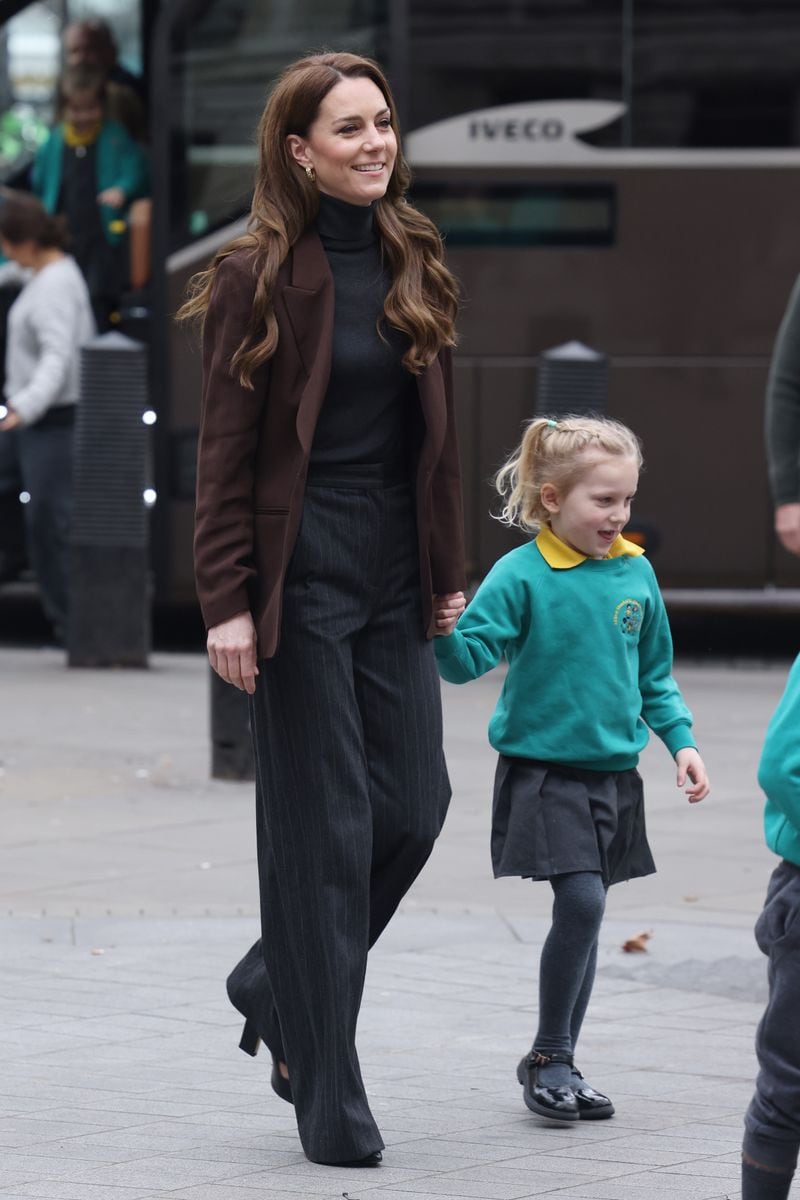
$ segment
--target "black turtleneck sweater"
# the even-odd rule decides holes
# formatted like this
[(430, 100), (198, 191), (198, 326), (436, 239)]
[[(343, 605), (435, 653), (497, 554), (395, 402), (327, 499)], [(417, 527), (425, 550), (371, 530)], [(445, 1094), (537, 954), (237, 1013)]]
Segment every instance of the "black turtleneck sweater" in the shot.
[(311, 449), (311, 463), (316, 465), (382, 463), (408, 473), (420, 431), (416, 378), (401, 365), (408, 338), (382, 321), (383, 339), (376, 330), (391, 279), (383, 260), (371, 206), (355, 206), (321, 192), (317, 228), (334, 277), (335, 303), (331, 375)]

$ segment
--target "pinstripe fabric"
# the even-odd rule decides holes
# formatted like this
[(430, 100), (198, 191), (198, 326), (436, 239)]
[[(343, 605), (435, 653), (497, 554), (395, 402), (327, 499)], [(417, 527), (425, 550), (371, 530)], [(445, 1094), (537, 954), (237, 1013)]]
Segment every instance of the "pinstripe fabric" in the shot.
[(257, 808), (262, 938), (230, 976), (229, 993), (239, 1010), (255, 1019), (267, 1045), (288, 1063), (301, 1141), (311, 1160), (332, 1161), (361, 1157), (383, 1146), (366, 1099), (354, 1043), (368, 951), (426, 860), (444, 820), (450, 792), (443, 755), (439, 682), (431, 646), (422, 636), (417, 538), (411, 486), (318, 486), (306, 490), (301, 529), (286, 579), (280, 649), (273, 659), (262, 661), (252, 711), (257, 763)]

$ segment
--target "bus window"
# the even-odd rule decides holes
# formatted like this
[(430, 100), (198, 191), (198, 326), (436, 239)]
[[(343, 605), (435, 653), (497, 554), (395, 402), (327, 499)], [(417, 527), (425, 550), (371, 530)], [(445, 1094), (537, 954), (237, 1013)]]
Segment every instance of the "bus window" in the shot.
[(609, 246), (614, 244), (616, 223), (615, 189), (612, 185), (594, 184), (537, 185), (527, 184), (486, 184), (457, 183), (445, 184), (419, 183), (413, 187), (413, 199), (431, 218), (446, 238), (448, 246)]

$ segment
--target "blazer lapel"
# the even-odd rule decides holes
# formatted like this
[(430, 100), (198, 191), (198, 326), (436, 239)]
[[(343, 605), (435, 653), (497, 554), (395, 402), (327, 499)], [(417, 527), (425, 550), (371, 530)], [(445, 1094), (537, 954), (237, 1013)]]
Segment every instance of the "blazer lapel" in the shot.
[(307, 229), (293, 248), (291, 282), (283, 288), (283, 297), (299, 354), (308, 378), (299, 401), (296, 418), (296, 425), (299, 441), (306, 452), (310, 451), (315, 427), (328, 385), (331, 366), (334, 308), (333, 278), (321, 241), (314, 229)]

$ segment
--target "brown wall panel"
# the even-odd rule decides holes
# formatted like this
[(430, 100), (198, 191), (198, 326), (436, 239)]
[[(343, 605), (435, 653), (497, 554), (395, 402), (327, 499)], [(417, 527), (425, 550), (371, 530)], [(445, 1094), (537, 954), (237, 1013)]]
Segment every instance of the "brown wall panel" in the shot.
[(459, 324), (463, 351), (472, 355), (530, 355), (574, 337), (611, 354), (682, 355), (768, 355), (800, 262), (800, 171), (779, 168), (651, 169), (617, 169), (525, 173), (526, 182), (599, 182), (616, 184), (618, 205), (617, 244), (609, 247), (452, 247), (447, 259), (462, 283), (466, 298)]
[(767, 364), (706, 366), (688, 365), (637, 365), (631, 363), (611, 364), (609, 412), (631, 426), (643, 440), (646, 465), (635, 504), (636, 515), (653, 521), (662, 534), (662, 545), (653, 559), (663, 586), (760, 587), (769, 579), (772, 541), (768, 534), (770, 507), (763, 448), (763, 392)]

